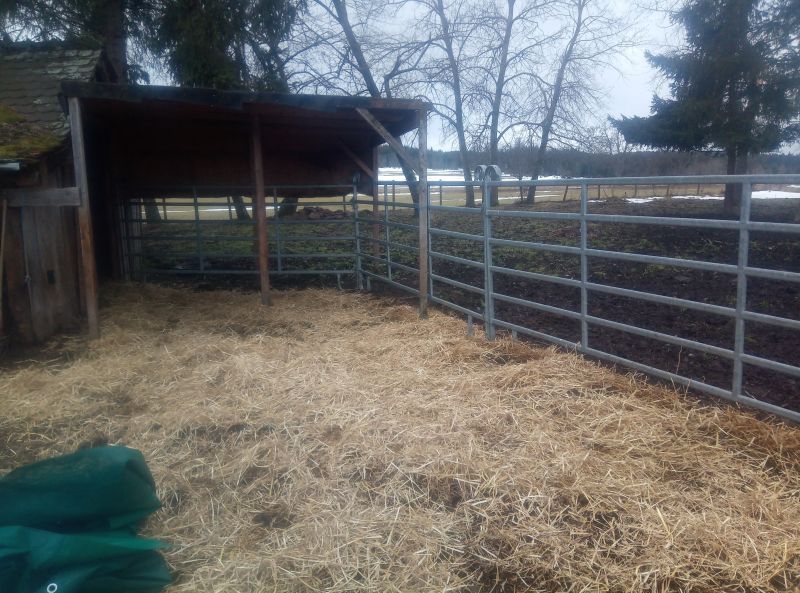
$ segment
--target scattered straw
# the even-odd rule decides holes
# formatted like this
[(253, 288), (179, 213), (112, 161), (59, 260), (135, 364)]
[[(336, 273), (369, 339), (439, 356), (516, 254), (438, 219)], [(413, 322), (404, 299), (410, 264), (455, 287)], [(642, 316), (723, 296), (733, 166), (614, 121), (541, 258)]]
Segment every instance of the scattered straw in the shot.
[(800, 577), (800, 429), (732, 409), (700, 403), (564, 353), (509, 341), (491, 343), (466, 337), (464, 321), (434, 312), (428, 321), (419, 321), (413, 308), (362, 295), (318, 290), (278, 293), (273, 308), (259, 307), (256, 295), (227, 292), (198, 293), (137, 285), (109, 287), (102, 313), (103, 339), (87, 346), (78, 339), (51, 348), (50, 357), (5, 368), (0, 379), (0, 470), (102, 441), (124, 444), (143, 450), (157, 479), (164, 507), (147, 526), (147, 532), (173, 544), (167, 556), (177, 576), (171, 592), (393, 592), (498, 591), (735, 592), (798, 591)]

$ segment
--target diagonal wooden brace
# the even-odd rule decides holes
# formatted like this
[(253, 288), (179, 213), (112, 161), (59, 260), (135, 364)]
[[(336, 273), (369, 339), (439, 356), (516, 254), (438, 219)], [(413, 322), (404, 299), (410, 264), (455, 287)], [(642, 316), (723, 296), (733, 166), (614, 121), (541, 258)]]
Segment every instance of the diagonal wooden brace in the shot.
[(358, 113), (381, 137), (396, 153), (402, 161), (419, 175), (420, 169), (419, 164), (414, 161), (402, 145), (367, 109), (361, 108), (355, 108)]
[(339, 145), (342, 150), (364, 173), (376, 182), (377, 178), (373, 169), (369, 166), (342, 142), (339, 142)]

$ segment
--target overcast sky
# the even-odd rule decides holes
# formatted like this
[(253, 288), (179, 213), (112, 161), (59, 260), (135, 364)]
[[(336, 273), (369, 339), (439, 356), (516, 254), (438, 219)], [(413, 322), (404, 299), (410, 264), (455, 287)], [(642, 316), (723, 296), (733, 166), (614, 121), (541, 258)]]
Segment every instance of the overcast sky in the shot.
[[(655, 71), (646, 61), (644, 53), (648, 50), (657, 54), (681, 43), (682, 35), (680, 28), (671, 24), (665, 12), (643, 11), (641, 16), (642, 46), (628, 49), (616, 62), (619, 73), (611, 69), (600, 79), (605, 79), (608, 99), (605, 109), (611, 115), (649, 115), (652, 95), (658, 90), (663, 91), (659, 86), (661, 82)], [(616, 0), (616, 5), (623, 6), (631, 4), (628, 0)]]

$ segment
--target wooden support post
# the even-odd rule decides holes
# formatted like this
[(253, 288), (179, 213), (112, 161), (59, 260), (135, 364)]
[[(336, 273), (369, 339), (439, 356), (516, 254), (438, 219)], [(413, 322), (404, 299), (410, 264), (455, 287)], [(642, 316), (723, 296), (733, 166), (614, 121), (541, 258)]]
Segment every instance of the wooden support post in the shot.
[(3, 298), (4, 294), (3, 289), (3, 283), (4, 275), (3, 270), (4, 264), (5, 246), (6, 230), (8, 215), (8, 199), (2, 199), (2, 209), (0, 223), (0, 340), (5, 335), (4, 328), (4, 303)]
[(419, 229), (419, 313), (421, 318), (427, 318), (429, 277), (428, 246), (429, 218), (428, 203), (429, 199), (427, 177), (427, 110), (421, 108), (418, 112), (419, 124), (419, 167), (418, 171), (419, 179), (418, 187), (419, 191), (419, 215), (418, 219)]
[(78, 218), (80, 250), (82, 277), (82, 289), (88, 324), (88, 332), (90, 339), (98, 339), (100, 334), (98, 308), (98, 283), (93, 238), (93, 234), (88, 179), (83, 122), (80, 100), (76, 97), (69, 97), (70, 132), (76, 184), (80, 197), (80, 205), (77, 209)]
[(256, 211), (256, 224), (261, 300), (262, 305), (270, 305), (270, 289), (268, 255), (268, 245), (267, 226), (265, 206), (265, 191), (262, 150), (260, 120), (259, 115), (254, 115), (252, 125), (252, 141), (251, 150), (255, 191), (254, 202), (254, 207)]

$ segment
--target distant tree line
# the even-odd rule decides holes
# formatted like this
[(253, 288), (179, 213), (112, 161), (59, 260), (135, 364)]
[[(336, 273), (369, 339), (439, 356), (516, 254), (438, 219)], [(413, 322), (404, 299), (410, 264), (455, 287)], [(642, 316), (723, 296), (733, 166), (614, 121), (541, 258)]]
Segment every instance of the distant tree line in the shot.
[[(727, 159), (723, 152), (633, 151), (615, 154), (583, 151), (575, 149), (552, 149), (546, 154), (542, 166), (541, 176), (588, 177), (653, 176), (676, 175), (717, 175), (726, 173)], [(751, 158), (749, 169), (751, 173), (776, 174), (796, 174), (800, 169), (800, 154), (782, 154), (772, 153), (755, 155)], [(523, 161), (530, 156), (530, 150), (510, 148), (499, 152), (498, 163), (505, 174), (524, 177), (529, 165)], [(461, 156), (458, 151), (428, 150), (428, 165), (430, 169), (459, 170)], [(400, 167), (396, 155), (387, 147), (382, 147), (379, 154), (380, 167)], [(471, 152), (470, 161), (480, 164), (489, 163), (487, 152)]]

